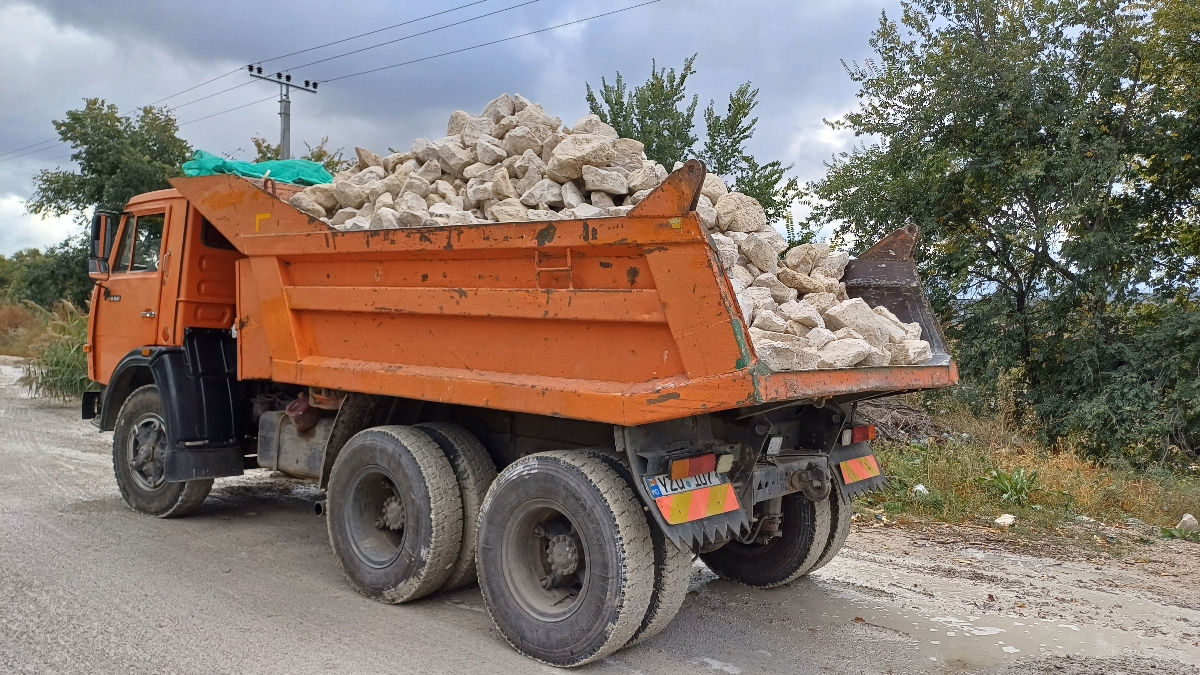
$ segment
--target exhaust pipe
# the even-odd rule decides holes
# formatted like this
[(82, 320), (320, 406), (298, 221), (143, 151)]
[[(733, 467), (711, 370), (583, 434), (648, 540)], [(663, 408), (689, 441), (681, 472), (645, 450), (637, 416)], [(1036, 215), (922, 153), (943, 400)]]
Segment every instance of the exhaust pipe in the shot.
[(321, 500), (314, 503), (314, 511), (315, 515), (320, 516), (324, 516), (326, 513), (326, 500)]

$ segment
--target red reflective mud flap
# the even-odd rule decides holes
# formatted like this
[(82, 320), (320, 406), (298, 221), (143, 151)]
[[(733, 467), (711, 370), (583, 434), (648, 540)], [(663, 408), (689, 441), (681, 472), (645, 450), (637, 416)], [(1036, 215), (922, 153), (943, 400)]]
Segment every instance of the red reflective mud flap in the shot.
[(886, 485), (887, 480), (877, 459), (873, 454), (869, 442), (858, 442), (836, 448), (830, 455), (830, 463), (836, 478), (842, 485), (844, 494), (849, 498), (881, 489)]

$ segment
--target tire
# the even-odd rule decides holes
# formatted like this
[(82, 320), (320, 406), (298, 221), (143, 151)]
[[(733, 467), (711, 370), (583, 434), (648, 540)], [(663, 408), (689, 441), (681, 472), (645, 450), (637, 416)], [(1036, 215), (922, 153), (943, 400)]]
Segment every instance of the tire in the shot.
[(132, 510), (161, 518), (178, 517), (194, 512), (202, 503), (211, 489), (214, 480), (208, 479), (180, 482), (166, 482), (163, 477), (163, 453), (166, 448), (166, 426), (156, 385), (143, 385), (130, 394), (120, 408), (115, 424), (113, 440), (113, 467), (116, 480), (122, 498)]
[(546, 663), (562, 667), (578, 666), (609, 655), (627, 643), (641, 625), (650, 603), (654, 582), (654, 554), (650, 533), (640, 505), (624, 478), (609, 465), (584, 451), (544, 452), (519, 459), (501, 472), (487, 493), (480, 521), (477, 562), (483, 601), (497, 629), (517, 652)]
[[(654, 585), (649, 606), (640, 626), (628, 642), (629, 646), (641, 643), (661, 633), (680, 610), (686, 597), (691, 576), (691, 568), (694, 555), (690, 550), (680, 548), (665, 535), (647, 507), (643, 506), (642, 511), (647, 523), (654, 551)], [(633, 479), (631, 470), (623, 458), (611, 452), (597, 450), (589, 453), (609, 465), (631, 484)]]
[(814, 568), (830, 542), (831, 512), (829, 499), (813, 503), (797, 492), (782, 497), (781, 534), (768, 540), (765, 544), (744, 544), (735, 540), (713, 551), (699, 554), (709, 568), (723, 578), (756, 588), (769, 588), (786, 584), (808, 573)]
[(425, 433), (442, 449), (456, 475), (463, 510), (462, 540), (457, 560), (441, 590), (452, 590), (474, 583), (476, 579), (475, 553), (479, 515), (487, 491), (497, 474), (496, 467), (484, 446), (466, 428), (448, 423), (433, 422), (416, 425), (413, 428)]
[(844, 490), (836, 476), (831, 482), (831, 493), (828, 499), (831, 511), (831, 524), (829, 540), (822, 554), (809, 572), (810, 573), (824, 566), (836, 556), (844, 544), (850, 531), (851, 519), (853, 515), (852, 501), (845, 494)]
[(451, 573), (458, 556), (462, 535), (462, 506), (455, 474), (441, 448), (425, 433), (403, 426), (380, 426), (359, 432), (344, 445), (333, 465), (327, 491), (327, 522), (331, 544), (342, 570), (353, 587), (367, 597), (390, 603), (402, 603), (419, 598), (439, 589)]

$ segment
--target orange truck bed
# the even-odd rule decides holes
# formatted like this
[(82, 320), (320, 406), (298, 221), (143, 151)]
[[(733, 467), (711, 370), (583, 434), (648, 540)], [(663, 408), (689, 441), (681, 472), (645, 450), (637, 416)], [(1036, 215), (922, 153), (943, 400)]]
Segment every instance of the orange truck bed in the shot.
[(625, 217), (339, 232), (288, 205), (281, 197), (242, 178), (225, 175), (174, 179), (171, 184), (246, 256), (237, 262), (238, 377), (628, 425), (635, 425), (763, 404), (819, 400), (941, 387), (955, 384), (958, 375), (915, 275), (910, 255), (914, 231), (900, 230), (851, 263), (845, 279), (850, 292), (876, 304), (882, 299), (904, 321), (920, 321), (934, 352), (934, 365), (772, 373), (757, 361), (731, 287), (693, 210), (705, 172), (702, 163), (688, 162)]

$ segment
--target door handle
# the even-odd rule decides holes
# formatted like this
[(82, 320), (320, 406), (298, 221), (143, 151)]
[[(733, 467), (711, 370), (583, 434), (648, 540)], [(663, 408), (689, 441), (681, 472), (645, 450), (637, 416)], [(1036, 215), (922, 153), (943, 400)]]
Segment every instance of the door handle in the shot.
[(147, 318), (154, 318), (157, 314), (153, 311), (148, 310), (140, 313), (140, 316)]

